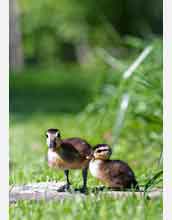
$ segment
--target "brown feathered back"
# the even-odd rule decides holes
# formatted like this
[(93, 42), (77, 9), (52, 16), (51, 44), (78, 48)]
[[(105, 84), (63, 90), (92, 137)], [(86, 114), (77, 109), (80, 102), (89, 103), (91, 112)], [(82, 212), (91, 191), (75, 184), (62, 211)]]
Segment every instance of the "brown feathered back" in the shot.
[(123, 161), (119, 160), (106, 160), (105, 162), (100, 164), (100, 178), (101, 178), (110, 186), (116, 188), (129, 188), (133, 187), (135, 188), (138, 184), (136, 180), (135, 176), (132, 170), (128, 165), (128, 164)]
[(68, 148), (69, 150), (69, 151), (73, 149), (73, 151), (75, 151), (79, 153), (81, 157), (85, 158), (91, 154), (92, 153), (92, 149), (90, 145), (89, 146), (88, 142), (83, 139), (76, 137), (71, 138), (63, 139), (61, 143), (62, 148)]

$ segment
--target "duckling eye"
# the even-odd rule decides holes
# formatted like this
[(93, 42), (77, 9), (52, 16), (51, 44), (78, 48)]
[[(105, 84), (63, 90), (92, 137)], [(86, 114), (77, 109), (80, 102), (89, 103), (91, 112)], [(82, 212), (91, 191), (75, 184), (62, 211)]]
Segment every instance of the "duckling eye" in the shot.
[(97, 150), (97, 153), (100, 153), (101, 151), (102, 150)]

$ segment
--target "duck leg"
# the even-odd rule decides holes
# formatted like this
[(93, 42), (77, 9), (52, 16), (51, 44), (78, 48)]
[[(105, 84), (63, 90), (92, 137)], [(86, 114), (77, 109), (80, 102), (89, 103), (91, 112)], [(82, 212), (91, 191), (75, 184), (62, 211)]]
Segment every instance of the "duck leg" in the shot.
[(66, 178), (67, 184), (62, 186), (63, 187), (59, 187), (61, 188), (56, 191), (61, 192), (68, 191), (69, 190), (71, 183), (70, 185), (69, 176), (69, 170), (64, 170), (64, 173)]
[(64, 170), (64, 172), (66, 179), (67, 183), (65, 188), (67, 191), (70, 187), (69, 174), (69, 170)]
[(88, 168), (84, 168), (82, 171), (83, 183), (83, 185), (81, 189), (81, 192), (85, 193), (87, 188), (87, 178)]

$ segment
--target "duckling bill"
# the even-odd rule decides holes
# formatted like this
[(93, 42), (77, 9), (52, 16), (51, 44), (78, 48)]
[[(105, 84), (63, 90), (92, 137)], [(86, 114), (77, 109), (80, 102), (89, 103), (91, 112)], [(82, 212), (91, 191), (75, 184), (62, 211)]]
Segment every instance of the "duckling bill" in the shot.
[(90, 173), (95, 177), (101, 181), (106, 185), (111, 188), (118, 189), (128, 189), (133, 188), (138, 190), (139, 188), (134, 173), (130, 167), (129, 168), (128, 164), (123, 161), (119, 160), (111, 160), (109, 159), (112, 153), (111, 148), (106, 144), (99, 144), (94, 148), (94, 152), (91, 160), (89, 166)]
[(47, 130), (46, 134), (48, 149), (48, 166), (52, 168), (60, 169), (64, 170), (65, 177), (67, 182), (66, 189), (69, 189), (70, 184), (69, 177), (69, 170), (72, 169), (82, 169), (83, 182), (83, 186), (81, 190), (81, 191), (85, 192), (87, 185), (87, 172), (89, 164), (89, 157), (92, 153), (92, 149), (90, 145), (84, 140), (78, 137), (69, 138), (61, 140), (60, 130), (53, 128), (51, 128)]

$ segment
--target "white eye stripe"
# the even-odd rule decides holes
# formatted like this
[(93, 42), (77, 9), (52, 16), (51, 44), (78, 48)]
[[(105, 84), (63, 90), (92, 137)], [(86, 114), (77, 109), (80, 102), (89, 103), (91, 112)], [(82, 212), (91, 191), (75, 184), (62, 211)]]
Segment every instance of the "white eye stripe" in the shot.
[(59, 133), (60, 132), (56, 132), (55, 136), (58, 137)]
[(54, 137), (59, 137), (60, 133), (58, 132), (54, 133), (46, 133), (47, 138), (53, 137), (56, 136)]
[(110, 148), (108, 147), (100, 147), (95, 150), (102, 150), (102, 151), (106, 150), (110, 151)]

